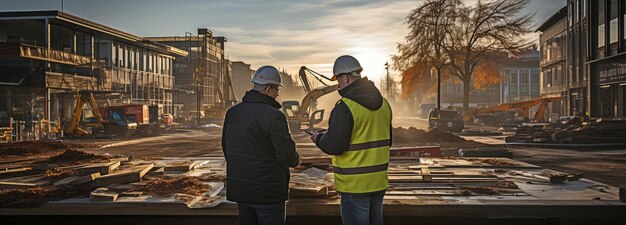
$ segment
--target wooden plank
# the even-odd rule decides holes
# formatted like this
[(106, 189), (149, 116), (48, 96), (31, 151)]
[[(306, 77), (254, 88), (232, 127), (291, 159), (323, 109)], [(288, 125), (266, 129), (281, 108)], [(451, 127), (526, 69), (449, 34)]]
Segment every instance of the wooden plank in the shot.
[(33, 170), (32, 169), (31, 167), (22, 167), (24, 168), (19, 168), (3, 170), (0, 170), (0, 177), (5, 176), (9, 176), (13, 174), (21, 173), (29, 171)]
[(94, 181), (96, 179), (99, 177), (101, 177), (101, 174), (99, 173), (95, 173), (91, 174), (79, 177), (72, 183), (77, 184), (82, 184)]
[(154, 166), (154, 164), (149, 164), (147, 165), (143, 165), (137, 166), (114, 173), (99, 177), (94, 180), (94, 186), (99, 187), (105, 186), (113, 184), (124, 184), (129, 183), (140, 182), (142, 177), (151, 170)]
[(425, 167), (421, 167), (421, 175), (423, 180), (427, 182), (433, 181), (432, 180), (432, 175), (430, 173), (428, 166), (423, 166)]
[(117, 193), (108, 191), (105, 190), (105, 191), (96, 190), (90, 193), (90, 200), (93, 201), (102, 201), (107, 202), (116, 201), (119, 195)]
[(121, 161), (115, 161), (113, 162), (99, 163), (87, 165), (83, 167), (77, 168), (76, 171), (78, 174), (82, 176), (96, 173), (100, 173), (101, 175), (105, 175), (110, 173), (121, 165)]
[(169, 165), (164, 167), (164, 171), (169, 171), (167, 172), (176, 171), (186, 172), (192, 170), (193, 170), (196, 165), (200, 162), (196, 161), (188, 161), (186, 162), (180, 162)]
[(525, 172), (515, 171), (514, 174), (516, 175), (520, 175), (525, 177), (534, 178), (550, 183), (555, 184), (559, 184), (563, 183), (568, 180), (568, 175), (566, 174), (553, 174), (546, 176), (531, 173)]
[(94, 181), (97, 178), (101, 176), (99, 172), (91, 174), (88, 175), (82, 176), (69, 177), (56, 182), (55, 182), (53, 186), (68, 185), (78, 185)]
[(36, 187), (37, 185), (38, 184), (28, 183), (10, 182), (4, 182), (0, 181), (0, 189), (14, 189), (21, 188)]
[(320, 197), (327, 196), (328, 194), (328, 186), (324, 186), (320, 188), (311, 189), (303, 188), (290, 188), (289, 195), (291, 197)]
[(119, 194), (119, 197), (139, 197), (143, 195), (145, 193), (141, 192), (132, 192), (126, 191)]

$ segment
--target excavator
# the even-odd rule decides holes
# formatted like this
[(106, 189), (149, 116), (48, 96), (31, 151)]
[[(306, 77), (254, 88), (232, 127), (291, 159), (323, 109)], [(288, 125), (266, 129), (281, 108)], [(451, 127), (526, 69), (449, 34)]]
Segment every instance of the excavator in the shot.
[(94, 126), (101, 126), (105, 121), (101, 114), (98, 106), (94, 97), (93, 92), (83, 91), (78, 91), (74, 93), (74, 96), (76, 107), (68, 124), (64, 130), (66, 136), (74, 137), (87, 136), (91, 133), (80, 127), (81, 123), (81, 119), (83, 111), (84, 105), (88, 104), (96, 120)]
[[(477, 110), (468, 117), (464, 118), (467, 120), (472, 120), (482, 115), (495, 113), (516, 110), (522, 111), (522, 116), (525, 120), (529, 120), (533, 122), (542, 122), (545, 111), (548, 103), (560, 101), (564, 99), (563, 95), (558, 97), (550, 97), (534, 99), (530, 100), (511, 103), (504, 103), (493, 107), (482, 109)], [(531, 119), (530, 115), (530, 111), (533, 107), (538, 105), (538, 109)]]
[[(313, 126), (322, 122), (324, 115), (324, 109), (317, 110), (317, 99), (338, 89), (338, 85), (327, 85), (320, 77), (330, 81), (331, 79), (302, 65), (299, 71), (299, 78), (301, 79), (306, 96), (300, 101), (282, 101), (282, 109), (288, 120), (290, 128), (295, 131), (301, 130), (303, 125), (309, 129), (313, 128)], [(317, 79), (324, 86), (313, 89), (311, 84), (307, 76), (307, 72), (311, 73), (315, 79)]]

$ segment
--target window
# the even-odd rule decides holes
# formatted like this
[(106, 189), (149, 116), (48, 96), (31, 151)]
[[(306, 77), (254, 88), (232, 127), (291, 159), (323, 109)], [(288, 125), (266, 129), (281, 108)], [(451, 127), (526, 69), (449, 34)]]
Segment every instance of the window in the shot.
[(521, 70), (520, 77), (520, 83), (523, 85), (528, 85), (529, 83), (529, 75), (528, 71), (524, 70), (522, 72)]
[(610, 3), (609, 10), (610, 8), (610, 17), (609, 28), (610, 36), (609, 40), (610, 44), (612, 44), (617, 43), (618, 39), (618, 17), (619, 19), (618, 12), (618, 0), (611, 0)]
[(115, 44), (113, 44), (112, 47), (112, 60), (111, 60), (113, 65), (111, 66), (117, 67), (118, 65), (117, 49), (117, 45)]
[[(622, 3), (622, 10), (624, 13), (625, 14), (621, 17), (625, 17), (623, 19), (624, 21), (622, 22), (623, 26), (623, 29), (625, 33), (626, 31), (626, 1), (623, 5)], [(624, 35), (624, 39), (626, 40), (626, 35)], [(625, 43), (626, 45), (626, 42)]]
[(533, 85), (537, 85), (539, 84), (540, 76), (539, 71), (535, 70), (532, 70), (531, 73), (531, 84)]
[(602, 57), (603, 50), (601, 50), (605, 45), (605, 9), (604, 4), (605, 6), (604, 0), (600, 0), (602, 1), (598, 1), (598, 15), (597, 20), (598, 18), (597, 24), (598, 22), (597, 31), (597, 47), (599, 48), (598, 55)]
[(517, 71), (513, 71), (512, 73), (511, 71), (510, 79), (510, 83), (513, 84), (517, 84), (518, 82), (518, 76)]
[(583, 18), (587, 16), (587, 10), (588, 4), (587, 0), (581, 0), (582, 2), (582, 15), (581, 15)]

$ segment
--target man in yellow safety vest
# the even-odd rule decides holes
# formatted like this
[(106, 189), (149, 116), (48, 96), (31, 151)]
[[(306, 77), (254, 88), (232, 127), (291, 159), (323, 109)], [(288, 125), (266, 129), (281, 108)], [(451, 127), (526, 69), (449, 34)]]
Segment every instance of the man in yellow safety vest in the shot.
[(331, 113), (328, 130), (323, 133), (313, 134), (311, 138), (322, 151), (333, 156), (332, 161), (334, 172), (335, 187), (341, 196), (341, 216), (344, 224), (383, 224), (382, 204), (385, 191), (388, 185), (387, 171), (391, 144), (391, 129), (392, 111), (386, 99), (381, 94), (372, 81), (361, 77), (362, 66), (353, 56), (345, 55), (336, 59), (333, 68), (333, 79), (338, 81), (339, 93), (342, 97), (337, 103)]

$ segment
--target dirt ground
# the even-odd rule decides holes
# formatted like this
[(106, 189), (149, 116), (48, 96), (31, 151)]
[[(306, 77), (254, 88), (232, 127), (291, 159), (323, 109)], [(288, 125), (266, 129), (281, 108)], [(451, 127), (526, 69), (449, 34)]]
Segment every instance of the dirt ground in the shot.
[[(558, 171), (569, 173), (583, 173), (583, 177), (619, 187), (626, 187), (626, 150), (599, 150), (589, 151), (516, 147), (512, 149), (515, 159)], [(100, 140), (90, 141), (80, 140), (68, 141), (72, 143), (81, 144), (89, 143), (93, 146), (102, 146), (122, 143), (122, 145), (104, 148), (94, 147), (81, 148), (81, 150), (91, 153), (143, 157), (181, 157), (204, 156), (222, 156), (221, 145), (221, 129), (188, 129), (159, 138), (143, 138), (147, 141), (135, 143), (124, 140)], [(303, 133), (294, 133), (293, 138), (299, 143), (311, 143), (308, 136)]]

